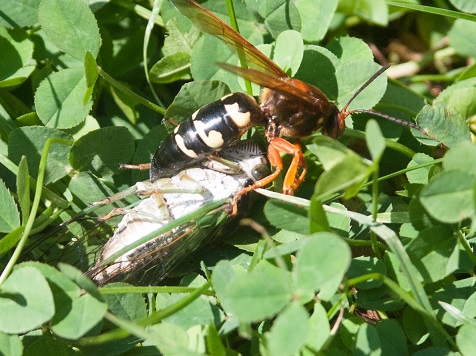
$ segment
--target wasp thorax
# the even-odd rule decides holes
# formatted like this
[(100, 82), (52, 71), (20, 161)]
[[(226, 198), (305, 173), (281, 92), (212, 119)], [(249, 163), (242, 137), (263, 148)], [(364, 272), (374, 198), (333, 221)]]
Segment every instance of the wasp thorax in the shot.
[(317, 88), (313, 86), (296, 79), (288, 78), (285, 83), (292, 85), (296, 90), (292, 93), (289, 92), (285, 93), (266, 88), (261, 92), (261, 107), (274, 127), (273, 130), (267, 130), (272, 134), (279, 137), (298, 138), (308, 136), (314, 132), (324, 127), (326, 120), (334, 110), (335, 106), (329, 102), (324, 93)]

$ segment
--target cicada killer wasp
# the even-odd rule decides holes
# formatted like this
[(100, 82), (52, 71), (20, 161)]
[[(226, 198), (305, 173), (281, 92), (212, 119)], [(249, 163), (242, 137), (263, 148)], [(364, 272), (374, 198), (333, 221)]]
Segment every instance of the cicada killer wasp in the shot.
[[(303, 138), (319, 130), (325, 135), (336, 138), (343, 134), (345, 126), (345, 118), (353, 113), (370, 112), (388, 119), (394, 118), (368, 110), (347, 110), (348, 106), (358, 93), (387, 68), (382, 68), (363, 85), (341, 111), (332, 103), (320, 89), (303, 81), (289, 77), (280, 67), (214, 14), (192, 0), (172, 0), (173, 4), (201, 30), (218, 38), (239, 52), (240, 58), (245, 58), (250, 67), (244, 68), (224, 63), (217, 63), (224, 69), (253, 82), (263, 87), (260, 97), (260, 105), (250, 96), (240, 93), (234, 93), (200, 109), (180, 125), (175, 130), (161, 145), (153, 157), (150, 168), (151, 181), (174, 173), (195, 160), (200, 159), (237, 141), (246, 130), (255, 125), (265, 126), (265, 134), (269, 143), (268, 156), (274, 172), (246, 188), (235, 197), (235, 202), (242, 195), (251, 190), (265, 186), (274, 180), (284, 169), (280, 152), (292, 155), (292, 161), (283, 181), (283, 193), (292, 194), (303, 182), (307, 169), (307, 165), (300, 144), (288, 142), (285, 138), (298, 139)], [(393, 120), (421, 130), (418, 126), (395, 119)]]

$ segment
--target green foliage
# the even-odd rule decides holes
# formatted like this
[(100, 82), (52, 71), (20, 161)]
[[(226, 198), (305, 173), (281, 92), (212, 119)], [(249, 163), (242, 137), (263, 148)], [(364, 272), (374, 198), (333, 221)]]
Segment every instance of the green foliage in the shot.
[[(450, 0), (451, 8), (443, 8), (442, 2), (392, 1), (252, 0), (233, 2), (240, 32), (292, 76), (319, 87), (341, 110), (359, 87), (379, 69), (374, 56), (398, 62), (387, 71), (392, 81), (381, 75), (357, 96), (348, 109), (370, 109), (422, 127), (426, 134), (362, 113), (347, 117), (345, 134), (336, 141), (317, 132), (301, 141), (309, 167), (306, 179), (294, 197), (281, 195), (279, 177), (250, 212), (252, 222), (192, 255), (158, 286), (140, 287), (120, 282), (98, 288), (83, 274), (118, 223), (118, 218), (99, 223), (97, 217), (111, 212), (112, 206), (93, 208), (88, 205), (147, 178), (147, 173), (118, 171), (119, 163), (147, 163), (172, 126), (162, 116), (179, 123), (199, 108), (233, 91), (245, 91), (245, 81), (217, 66), (215, 62), (239, 63), (238, 57), (226, 45), (196, 27), (168, 1), (162, 2), (158, 18), (150, 19), (153, 11), (142, 6), (151, 2), (60, 0), (3, 0), (0, 5), (0, 231), (0, 353), (10, 355), (123, 353), (284, 355), (301, 354), (473, 354), (476, 333), (475, 226), (476, 152), (471, 137), (476, 110), (476, 70), (474, 65), (476, 9), (472, 1)], [(224, 1), (210, 0), (202, 3), (227, 21), (229, 14)], [(155, 23), (147, 49), (143, 50), (145, 29)], [(264, 143), (262, 128), (253, 128), (250, 134)], [(135, 197), (114, 203), (119, 207), (130, 206)], [(385, 42), (387, 38), (398, 38), (398, 44)], [(258, 96), (260, 88), (254, 84), (253, 93)]]
[(37, 269), (28, 267), (19, 268), (12, 273), (2, 286), (2, 292), (3, 296), (0, 305), (0, 309), (2, 312), (2, 321), (0, 327), (2, 332), (14, 334), (19, 333), (24, 333), (33, 329), (37, 328), (47, 321), (51, 320), (55, 312), (53, 301), (53, 295), (52, 291), (49, 287), (46, 278)]
[(3, 180), (0, 184), (0, 199), (2, 206), (2, 216), (0, 222), (0, 232), (9, 232), (17, 228), (20, 224), (20, 217), (14, 200), (4, 183), (3, 184)]

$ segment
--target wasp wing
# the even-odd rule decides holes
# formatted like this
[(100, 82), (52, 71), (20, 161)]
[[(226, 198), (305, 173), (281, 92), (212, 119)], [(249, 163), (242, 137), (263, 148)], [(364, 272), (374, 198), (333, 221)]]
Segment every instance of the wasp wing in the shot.
[[(217, 64), (224, 69), (246, 79), (247, 79), (259, 85), (279, 92), (295, 99), (306, 105), (314, 106), (319, 105), (320, 98), (326, 98), (324, 93), (323, 93), (317, 88), (313, 86), (312, 88), (313, 92), (309, 92), (310, 85), (299, 85), (301, 82), (288, 77), (282, 78), (275, 77), (251, 68), (244, 68), (221, 62)], [(317, 90), (323, 96), (316, 95)]]
[(293, 98), (308, 106), (319, 106), (322, 99), (327, 100), (325, 94), (316, 87), (312, 86), (312, 92), (309, 92), (310, 85), (304, 85), (291, 80), (283, 70), (275, 63), (228, 25), (211, 12), (192, 0), (172, 0), (175, 6), (197, 26), (201, 30), (218, 38), (231, 47), (238, 51), (239, 56), (244, 57), (250, 65), (250, 68), (244, 68), (235, 66), (225, 63), (219, 63), (220, 66), (226, 70), (251, 81), (261, 86), (277, 91)]
[(178, 9), (182, 13), (190, 19), (196, 27), (203, 31), (220, 39), (230, 47), (236, 50), (241, 58), (245, 58), (249, 65), (262, 73), (275, 77), (288, 77), (282, 69), (247, 40), (227, 24), (216, 16), (212, 12), (191, 0), (172, 0), (172, 2)]

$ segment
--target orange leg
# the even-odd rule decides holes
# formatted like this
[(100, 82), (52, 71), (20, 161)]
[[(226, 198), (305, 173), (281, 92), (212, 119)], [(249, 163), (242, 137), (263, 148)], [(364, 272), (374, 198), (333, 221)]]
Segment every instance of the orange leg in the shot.
[[(307, 171), (307, 164), (302, 152), (301, 146), (297, 143), (293, 144), (281, 138), (273, 138), (270, 142), (269, 152), (272, 147), (278, 151), (293, 155), (293, 158), (285, 177), (283, 184), (283, 193), (288, 195), (292, 195), (295, 190), (300, 186), (304, 179)], [(301, 167), (301, 174), (297, 178), (298, 171)], [(272, 161), (270, 156), (270, 163), (274, 166)], [(282, 168), (282, 161), (280, 163)], [(280, 156), (279, 159), (281, 161)]]
[[(280, 154), (282, 152), (293, 155), (293, 160), (286, 174), (283, 185), (283, 194), (292, 195), (294, 191), (298, 188), (304, 179), (307, 169), (307, 165), (300, 146), (298, 143), (293, 144), (281, 138), (274, 138), (270, 140), (270, 144), (268, 148), (268, 157), (271, 165), (275, 169), (273, 173), (266, 177), (243, 189), (234, 197), (233, 204), (233, 210), (232, 215), (237, 215), (237, 203), (239, 198), (250, 191), (266, 186), (277, 178), (283, 169), (283, 163)], [(300, 167), (302, 170), (301, 174), (297, 178), (298, 170)]]

